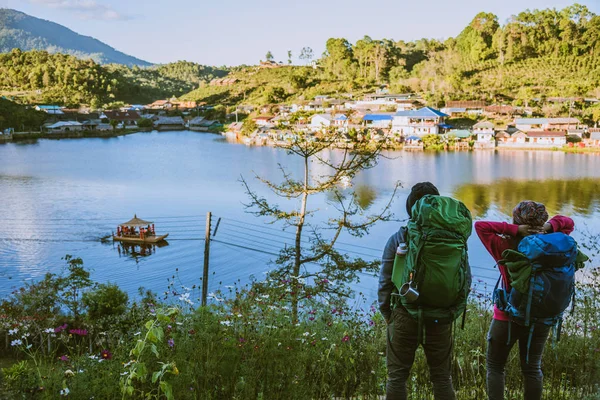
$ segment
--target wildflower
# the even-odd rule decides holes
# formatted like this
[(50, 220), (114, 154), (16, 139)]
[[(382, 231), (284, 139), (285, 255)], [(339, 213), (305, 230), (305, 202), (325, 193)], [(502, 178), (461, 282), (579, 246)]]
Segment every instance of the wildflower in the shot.
[(101, 354), (101, 358), (104, 359), (108, 360), (112, 359), (112, 354), (109, 350), (105, 349), (106, 350), (102, 350)]
[(342, 342), (348, 342), (350, 339), (351, 338), (347, 335), (346, 335), (342, 338)]
[(16, 335), (18, 333), (18, 329), (16, 328), (12, 329), (11, 328), (8, 332), (8, 334), (12, 336), (12, 335)]
[(375, 324), (376, 323), (372, 320), (369, 320), (369, 326), (374, 326)]
[(70, 391), (69, 389), (65, 387), (64, 389), (60, 390), (60, 395), (63, 396), (69, 396), (67, 395), (71, 392)]
[(128, 374), (128, 372), (126, 371), (119, 374), (122, 376), (124, 376)]
[(46, 333), (55, 333), (55, 332), (54, 328), (48, 328), (43, 331)]
[(232, 322), (227, 320), (223, 321), (220, 321), (220, 324), (223, 325), (227, 326), (231, 326)]
[(239, 338), (238, 341), (241, 343), (245, 343), (246, 341), (247, 340), (243, 338)]
[(134, 361), (135, 360), (131, 360), (128, 362), (123, 364), (123, 365), (125, 368), (131, 365)]
[(322, 337), (321, 339), (322, 341), (326, 341), (329, 339), (326, 337)]
[(168, 346), (172, 348), (173, 348), (175, 344), (174, 339), (170, 338), (167, 343), (168, 343)]
[(11, 346), (18, 346), (22, 345), (22, 341), (20, 339), (16, 339), (16, 340), (11, 341)]
[(304, 334), (303, 332), (303, 336), (305, 336), (305, 337), (310, 335), (310, 333), (309, 332), (305, 332)]
[(141, 335), (141, 332), (139, 331), (135, 333), (134, 336), (138, 336)]
[(309, 321), (314, 321), (315, 319), (315, 318), (311, 316), (310, 318), (309, 316)]
[(75, 373), (71, 370), (69, 369), (65, 371), (64, 374), (66, 377), (70, 377), (75, 375)]
[(68, 333), (80, 336), (86, 336), (88, 333), (88, 331), (84, 329), (72, 329), (68, 331), (70, 332)]
[(179, 298), (180, 301), (187, 303), (190, 305), (193, 305), (193, 301), (188, 297), (190, 297), (190, 293), (189, 292), (187, 293), (183, 293)]
[(68, 355), (64, 355), (58, 358), (61, 359), (59, 360), (66, 362), (70, 361), (69, 360), (69, 359)]
[(63, 331), (64, 330), (66, 330), (68, 325), (66, 324), (64, 324), (54, 329), (54, 333), (59, 333)]
[(376, 373), (376, 371), (375, 370), (371, 370), (371, 374), (375, 375)]

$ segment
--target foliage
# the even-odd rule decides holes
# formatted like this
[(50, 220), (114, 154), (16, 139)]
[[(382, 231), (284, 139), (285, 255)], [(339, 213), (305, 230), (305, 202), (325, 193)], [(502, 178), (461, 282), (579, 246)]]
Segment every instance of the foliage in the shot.
[(142, 118), (137, 121), (137, 126), (140, 128), (152, 128), (153, 126), (153, 121), (150, 119), (146, 118)]
[(124, 292), (115, 284), (100, 284), (92, 290), (83, 294), (82, 298), (82, 302), (85, 307), (89, 318), (93, 320), (99, 320), (103, 318), (110, 317), (120, 316), (124, 314), (127, 308), (128, 302), (128, 295)]
[[(290, 302), (293, 322), (298, 319), (298, 308), (302, 299), (322, 298), (332, 302), (345, 302), (350, 295), (349, 284), (358, 280), (358, 270), (377, 270), (379, 262), (371, 262), (360, 259), (352, 259), (333, 248), (342, 232), (359, 237), (368, 233), (369, 229), (379, 221), (386, 221), (391, 218), (390, 207), (399, 184), (395, 187), (388, 204), (378, 212), (367, 214), (358, 201), (354, 189), (343, 190), (344, 183), (355, 177), (361, 171), (376, 166), (382, 146), (374, 147), (362, 142), (356, 143), (352, 150), (346, 149), (338, 160), (332, 159), (326, 151), (332, 142), (345, 139), (334, 131), (322, 133), (323, 141), (308, 140), (301, 132), (293, 132), (298, 137), (283, 147), (289, 155), (300, 157), (304, 166), (303, 174), (295, 178), (283, 165), (279, 166), (284, 181), (275, 183), (257, 176), (258, 180), (264, 184), (276, 195), (283, 199), (294, 200), (282, 207), (269, 201), (252, 190), (246, 180), (241, 178), (250, 200), (247, 207), (251, 213), (269, 218), (295, 229), (295, 244), (281, 251), (276, 262), (277, 268), (267, 274), (270, 279), (261, 283), (261, 290), (273, 291), (282, 284), (288, 288), (284, 298)], [(329, 194), (329, 204), (337, 210), (338, 216), (321, 225), (312, 222), (310, 218), (316, 211), (308, 208), (309, 197), (323, 193)], [(309, 244), (305, 244), (305, 229), (310, 229)], [(315, 174), (312, 169), (329, 171)], [(331, 235), (323, 236), (323, 230), (329, 230)]]
[(7, 128), (13, 128), (17, 131), (38, 131), (48, 116), (45, 112), (30, 109), (6, 99), (0, 98), (0, 132)]

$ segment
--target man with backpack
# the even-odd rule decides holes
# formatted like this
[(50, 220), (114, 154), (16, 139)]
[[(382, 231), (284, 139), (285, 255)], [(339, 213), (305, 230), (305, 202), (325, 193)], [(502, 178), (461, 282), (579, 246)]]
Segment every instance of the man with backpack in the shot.
[(574, 229), (573, 219), (563, 216), (556, 216), (547, 222), (548, 214), (543, 204), (532, 201), (522, 201), (513, 209), (513, 223), (479, 221), (475, 222), (475, 230), (485, 247), (497, 263), (501, 275), (494, 293), (494, 314), (488, 335), (487, 364), (487, 392), (490, 400), (504, 400), (505, 380), (505, 366), (512, 347), (518, 340), (521, 368), (524, 380), (524, 398), (528, 400), (538, 400), (542, 398), (543, 378), (541, 367), (542, 354), (549, 333), (553, 325), (560, 329), (562, 314), (570, 302), (574, 292), (574, 274), (578, 264), (588, 258), (578, 251), (576, 243), (569, 235)]
[(390, 237), (384, 250), (379, 280), (378, 301), (381, 312), (388, 324), (387, 347), (388, 378), (386, 396), (388, 400), (407, 399), (406, 384), (418, 346), (423, 345), (436, 400), (456, 399), (451, 376), (451, 360), (453, 343), (452, 332), (452, 322), (465, 312), (467, 298), (471, 284), (471, 274), (468, 262), (466, 242), (471, 233), (472, 223), (470, 212), (461, 202), (447, 197), (440, 196), (436, 187), (428, 181), (414, 185), (407, 199), (406, 208), (410, 218), (408, 224)]

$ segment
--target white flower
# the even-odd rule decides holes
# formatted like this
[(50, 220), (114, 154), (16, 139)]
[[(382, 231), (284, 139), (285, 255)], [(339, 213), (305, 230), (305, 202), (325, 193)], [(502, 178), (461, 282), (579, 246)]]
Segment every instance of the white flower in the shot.
[(329, 339), (326, 337), (321, 338), (322, 341), (325, 341)]
[(98, 363), (100, 363), (104, 361), (104, 359), (100, 358), (99, 360), (98, 358)]
[(25, 338), (30, 336), (31, 335), (27, 332), (25, 332), (22, 336), (22, 338)]
[(71, 370), (69, 369), (65, 371), (64, 374), (66, 377), (73, 376), (74, 376), (74, 372)]
[(176, 325), (181, 326), (184, 324), (181, 322), (176, 322)]
[(54, 329), (52, 328), (47, 328), (43, 331), (46, 333), (54, 333)]
[(193, 305), (192, 299), (191, 301), (190, 298), (190, 293), (183, 293), (179, 298), (180, 301), (187, 303), (191, 305)]
[(98, 356), (94, 355), (92, 355), (88, 357), (90, 358), (88, 359), (94, 360), (98, 359)]
[(228, 320), (223, 320), (225, 321), (220, 321), (220, 324), (223, 325), (227, 326), (231, 326), (232, 322)]
[(18, 329), (16, 328), (9, 330), (8, 333), (10, 335), (16, 335), (18, 333)]
[(306, 332), (302, 334), (304, 335), (303, 336), (307, 337), (308, 336), (310, 335), (310, 332)]
[(376, 373), (376, 371), (375, 370), (371, 370), (371, 374), (375, 375)]
[(124, 376), (128, 374), (128, 372), (126, 371), (119, 374), (122, 376)]
[(237, 314), (237, 317), (240, 318), (242, 317), (242, 314)]
[(11, 341), (11, 346), (18, 346), (22, 345), (22, 341), (20, 339), (16, 339), (16, 340)]
[(125, 367), (126, 367), (130, 366), (133, 362), (133, 360), (132, 360), (128, 362), (123, 365)]
[(26, 347), (26, 349), (28, 349), (32, 348), (32, 344), (28, 344)]
[(67, 388), (63, 388), (65, 389), (60, 390), (60, 395), (63, 396), (68, 396), (68, 395), (70, 392), (71, 391)]
[(282, 345), (282, 343), (280, 341), (278, 344), (278, 347)]
[(142, 335), (141, 334), (141, 332), (137, 332), (133, 335), (136, 336)]

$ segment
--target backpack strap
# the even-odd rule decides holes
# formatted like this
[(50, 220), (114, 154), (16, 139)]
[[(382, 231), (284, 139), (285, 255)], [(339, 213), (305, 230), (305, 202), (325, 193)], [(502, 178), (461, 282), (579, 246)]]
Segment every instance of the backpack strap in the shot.
[(529, 362), (529, 355), (531, 343), (535, 325), (535, 323), (532, 323), (530, 328), (527, 342), (527, 345), (526, 350), (527, 348), (526, 357), (526, 364), (530, 363)]
[(511, 339), (512, 327), (512, 321), (513, 320), (509, 319), (508, 324), (508, 332), (506, 345), (509, 346), (510, 346)]
[(526, 309), (525, 322), (525, 326), (529, 326), (530, 322), (531, 312), (531, 307), (533, 298), (533, 294), (534, 284), (536, 273), (537, 268), (533, 265), (530, 280), (529, 290), (527, 304)]
[(421, 344), (425, 344), (425, 339), (423, 333), (424, 326), (423, 319), (423, 312), (422, 307), (419, 307), (417, 312), (418, 314), (417, 320), (418, 322), (418, 336), (417, 345)]

